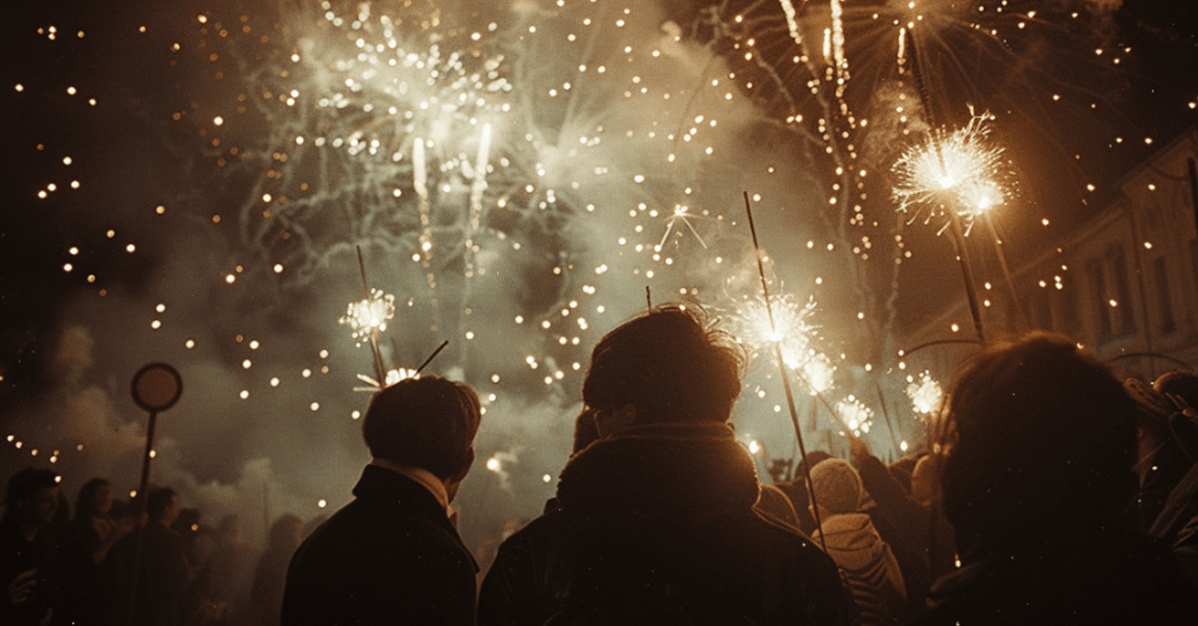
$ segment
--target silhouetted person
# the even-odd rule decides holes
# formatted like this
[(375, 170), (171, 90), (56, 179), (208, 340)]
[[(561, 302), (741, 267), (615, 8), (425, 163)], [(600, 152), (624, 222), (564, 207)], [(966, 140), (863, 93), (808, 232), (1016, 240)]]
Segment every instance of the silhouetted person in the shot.
[(1135, 536), (1123, 522), (1122, 512), (1138, 486), (1132, 470), (1136, 447), (1135, 405), (1109, 371), (1063, 336), (1035, 333), (1016, 342), (988, 347), (973, 359), (952, 385), (947, 410), (934, 435), (946, 451), (942, 479), (946, 515), (955, 528), (962, 568), (937, 582), (919, 624), (1193, 624), (1193, 602), (1185, 593), (1180, 574), (1164, 553)]
[(1139, 530), (1146, 533), (1160, 514), (1169, 495), (1182, 479), (1193, 464), (1182, 447), (1174, 437), (1170, 427), (1170, 417), (1177, 412), (1176, 406), (1162, 394), (1155, 391), (1151, 385), (1137, 379), (1126, 379), (1123, 384), (1125, 390), (1135, 402), (1137, 434), (1136, 457), (1137, 461), (1133, 467), (1138, 479), (1139, 487), (1132, 504), (1132, 512)]
[[(184, 598), (188, 587), (190, 572), (184, 540), (170, 525), (179, 517), (180, 507), (176, 492), (170, 487), (160, 487), (150, 491), (146, 497), (146, 524), (120, 540), (113, 548), (110, 555), (115, 580), (113, 620), (117, 625), (130, 624), (134, 626), (174, 626), (181, 622)], [(141, 545), (140, 566), (137, 566), (139, 541)], [(136, 567), (138, 574), (135, 583), (133, 576)], [(130, 610), (131, 598), (134, 603)]]
[(573, 456), (562, 472), (557, 490), (558, 505), (505, 541), (482, 586), (478, 621), (482, 626), (561, 624), (847, 624), (850, 607), (833, 562), (796, 529), (755, 509), (759, 489), (754, 460), (736, 439), (728, 421), (740, 388), (745, 355), (730, 336), (708, 329), (699, 313), (673, 305), (654, 309), (607, 334), (594, 349), (582, 393), (587, 406), (593, 409), (600, 438)]
[(0, 579), (6, 587), (6, 593), (0, 605), (0, 624), (16, 626), (32, 626), (48, 623), (59, 597), (56, 589), (57, 546), (50, 527), (58, 509), (60, 491), (55, 472), (27, 467), (12, 476), (7, 485), (4, 517), (0, 524)]
[(468, 386), (437, 377), (403, 380), (375, 394), (363, 420), (363, 437), (373, 457), (354, 489), (355, 500), (343, 507), (312, 533), (297, 550), (289, 568), (282, 610), (283, 626), (353, 624), (473, 625), (475, 613), (476, 565), (449, 518), (449, 506), (474, 460), (473, 440), (480, 423), (480, 407), (477, 396)]
[(257, 553), (254, 548), (242, 540), (242, 523), (238, 515), (230, 514), (222, 518), (215, 534), (215, 541), (209, 556), (197, 575), (193, 590), (199, 604), (194, 609), (196, 620), (202, 624), (239, 625), (248, 623), (250, 616), (250, 591), (252, 584)]
[(861, 511), (863, 488), (859, 475), (849, 462), (838, 458), (829, 458), (811, 468), (812, 484), (820, 514), (821, 525), (813, 535), (813, 539), (825, 541), (828, 553), (832, 557), (850, 588), (861, 615), (856, 624), (867, 626), (890, 623), (904, 612), (906, 601), (906, 588), (898, 563), (889, 545), (880, 537), (868, 514)]
[(113, 490), (111, 484), (103, 478), (93, 478), (82, 486), (76, 498), (75, 515), (67, 528), (61, 543), (62, 556), (64, 565), (64, 605), (59, 613), (66, 618), (66, 622), (80, 626), (109, 623), (111, 589), (107, 577), (103, 576), (101, 567), (112, 547), (126, 532), (109, 514), (113, 506)]
[[(903, 465), (912, 467), (907, 471), (883, 464), (870, 450), (866, 442), (855, 437), (850, 439), (850, 449), (863, 486), (876, 506), (870, 512), (880, 536), (891, 548), (902, 570), (908, 601), (904, 617), (909, 617), (923, 608), (932, 583), (938, 577), (954, 570), (955, 548), (951, 526), (943, 516), (939, 469), (940, 456), (933, 454), (912, 455)], [(907, 482), (907, 489), (902, 485), (903, 476)]]
[(279, 626), (287, 569), (291, 559), (300, 542), (303, 522), (297, 515), (285, 514), (277, 519), (271, 526), (269, 532), (268, 547), (259, 559), (255, 572), (250, 595), (254, 611), (254, 623), (263, 626)]

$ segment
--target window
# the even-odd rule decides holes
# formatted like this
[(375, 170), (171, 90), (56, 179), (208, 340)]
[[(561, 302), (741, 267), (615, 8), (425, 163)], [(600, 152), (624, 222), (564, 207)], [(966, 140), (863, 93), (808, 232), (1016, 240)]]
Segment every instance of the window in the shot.
[(1176, 330), (1176, 325), (1165, 257), (1158, 257), (1152, 261), (1152, 270), (1155, 283), (1160, 324), (1158, 329), (1163, 333), (1168, 334)]
[(1087, 265), (1087, 274), (1089, 281), (1092, 305), (1096, 313), (1098, 321), (1098, 338), (1105, 339), (1112, 337), (1112, 316), (1110, 300), (1107, 296), (1108, 291), (1106, 285), (1104, 264), (1102, 259), (1093, 259)]

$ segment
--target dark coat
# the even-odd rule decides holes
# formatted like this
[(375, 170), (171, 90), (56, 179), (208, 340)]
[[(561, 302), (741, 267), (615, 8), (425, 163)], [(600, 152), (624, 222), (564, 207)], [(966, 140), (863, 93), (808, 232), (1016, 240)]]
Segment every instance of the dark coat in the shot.
[(595, 623), (648, 624), (847, 624), (851, 608), (834, 563), (794, 527), (756, 509), (758, 483), (753, 461), (725, 424), (640, 426), (596, 442), (573, 457), (560, 475), (557, 506), (505, 541), (482, 586), (478, 624), (488, 626)]
[[(139, 626), (174, 626), (182, 622), (183, 603), (188, 584), (190, 568), (187, 558), (185, 541), (179, 533), (157, 522), (150, 522), (144, 527), (120, 539), (113, 547), (109, 557), (105, 562), (114, 576), (113, 615), (114, 623), (126, 624), (130, 616), (129, 602), (132, 594), (135, 604), (132, 624)], [(138, 540), (143, 540), (140, 566), (136, 567)], [(135, 567), (139, 572), (135, 589), (131, 589)]]
[(1080, 626), (1150, 624), (1156, 626), (1194, 624), (1196, 606), (1191, 592), (1185, 587), (1183, 575), (1169, 559), (1167, 550), (1132, 536), (1118, 535), (1119, 531), (1096, 533), (1078, 529), (1077, 537), (1031, 538), (1018, 551), (991, 549), (981, 540), (964, 559), (962, 568), (938, 580), (932, 588), (927, 610), (907, 626), (1016, 626)]
[(282, 626), (333, 625), (474, 625), (477, 567), (437, 499), (424, 486), (396, 472), (368, 464), (353, 491), (356, 498), (314, 531), (297, 549), (288, 571), (281, 618)]
[[(26, 539), (16, 519), (11, 516), (0, 522), (0, 585), (2, 589), (0, 597), (0, 624), (13, 626), (36, 625), (50, 610), (61, 602), (61, 590), (58, 584), (61, 572), (61, 566), (56, 538), (50, 526), (41, 527), (32, 542)], [(30, 570), (36, 570), (37, 585), (27, 600), (16, 605), (12, 604), (6, 589), (19, 575)]]

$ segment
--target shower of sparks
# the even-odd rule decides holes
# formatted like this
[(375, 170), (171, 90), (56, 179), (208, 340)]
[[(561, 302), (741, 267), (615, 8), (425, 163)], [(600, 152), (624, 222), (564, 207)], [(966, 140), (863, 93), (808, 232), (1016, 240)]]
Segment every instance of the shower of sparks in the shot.
[(370, 298), (348, 303), (346, 314), (339, 319), (340, 324), (350, 326), (353, 338), (357, 341), (359, 346), (364, 342), (369, 341), (374, 333), (385, 331), (387, 322), (394, 317), (396, 311), (394, 295), (386, 294), (381, 290), (372, 288), (370, 292)]
[(912, 214), (912, 222), (923, 210), (928, 211), (924, 222), (950, 211), (970, 221), (987, 211), (1006, 202), (1011, 192), (1004, 181), (1009, 177), (1009, 167), (1004, 156), (1004, 149), (989, 142), (990, 129), (985, 123), (994, 117), (988, 113), (973, 116), (965, 127), (951, 132), (938, 128), (923, 142), (906, 150), (892, 168), (898, 180), (891, 194), (899, 205), (898, 210)]
[(413, 369), (397, 368), (386, 371), (386, 375), (385, 384), (381, 384), (372, 377), (362, 374), (357, 374), (357, 378), (367, 384), (367, 386), (354, 387), (355, 391), (375, 392), (385, 387), (393, 385), (403, 380), (412, 379), (419, 379), (420, 375)]
[(922, 415), (929, 415), (938, 410), (944, 397), (942, 388), (938, 382), (931, 377), (930, 372), (926, 371), (917, 377), (907, 376), (908, 384), (905, 390), (906, 395), (911, 399), (915, 412)]
[(850, 394), (846, 399), (838, 402), (836, 406), (838, 416), (844, 426), (852, 432), (854, 436), (858, 436), (862, 433), (868, 433), (872, 424), (873, 410)]
[(705, 250), (707, 245), (691, 223), (690, 218), (694, 216), (688, 212), (688, 207), (680, 204), (675, 206), (674, 211), (667, 220), (666, 227), (661, 239), (655, 249), (659, 252), (665, 244), (669, 236), (678, 222), (684, 223)]
[(755, 354), (774, 355), (774, 345), (780, 346), (784, 363), (791, 369), (800, 369), (817, 354), (812, 347), (818, 335), (818, 327), (808, 322), (817, 305), (812, 296), (805, 305), (799, 305), (791, 295), (787, 294), (780, 297), (771, 298), (772, 320), (764, 298), (760, 296), (746, 301), (737, 311), (733, 323), (736, 334)]
[(828, 391), (833, 387), (835, 374), (837, 367), (826, 354), (810, 351), (810, 355), (802, 365), (801, 372), (804, 380), (813, 395)]

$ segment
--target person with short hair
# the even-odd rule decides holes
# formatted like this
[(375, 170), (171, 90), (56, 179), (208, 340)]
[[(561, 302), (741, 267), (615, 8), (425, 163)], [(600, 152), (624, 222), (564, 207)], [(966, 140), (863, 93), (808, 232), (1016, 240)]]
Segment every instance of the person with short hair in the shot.
[(146, 524), (117, 542), (110, 552), (114, 575), (113, 617), (114, 623), (136, 626), (173, 626), (182, 622), (185, 596), (191, 575), (184, 538), (170, 527), (179, 516), (181, 509), (177, 492), (172, 487), (152, 488), (146, 496)]
[(287, 573), (281, 621), (284, 626), (309, 626), (343, 624), (403, 624), (473, 626), (476, 606), (476, 564), (452, 523), (450, 506), (475, 457), (473, 441), (479, 427), (481, 412), (477, 394), (464, 384), (433, 376), (403, 380), (374, 394), (362, 424), (364, 439), (373, 457), (353, 490), (355, 499), (324, 522), (297, 548)]
[(0, 524), (0, 581), (5, 587), (4, 597), (0, 601), (0, 624), (17, 626), (38, 625), (50, 616), (59, 601), (55, 568), (58, 560), (58, 548), (51, 524), (58, 510), (60, 493), (58, 475), (50, 470), (33, 468), (29, 466), (9, 478), (6, 491), (4, 517)]
[(1060, 335), (1037, 332), (1007, 343), (991, 345), (974, 357), (950, 388), (947, 410), (934, 429), (934, 440), (946, 451), (941, 474), (946, 517), (954, 525), (961, 568), (937, 581), (930, 594), (928, 610), (913, 623), (921, 625), (1072, 624), (1193, 624), (1195, 612), (1182, 575), (1163, 549), (1148, 543), (1125, 524), (1124, 509), (1138, 486), (1132, 469), (1136, 453), (1136, 406), (1110, 371), (1075, 343)]
[(792, 525), (756, 508), (760, 492), (754, 461), (727, 422), (739, 393), (746, 355), (731, 336), (709, 327), (702, 312), (691, 306), (659, 306), (611, 331), (594, 348), (582, 395), (593, 416), (599, 437), (572, 456), (559, 477), (556, 506), (504, 541), (479, 593), (479, 625), (606, 624), (666, 626), (672, 624), (847, 624), (851, 608), (834, 563)]

